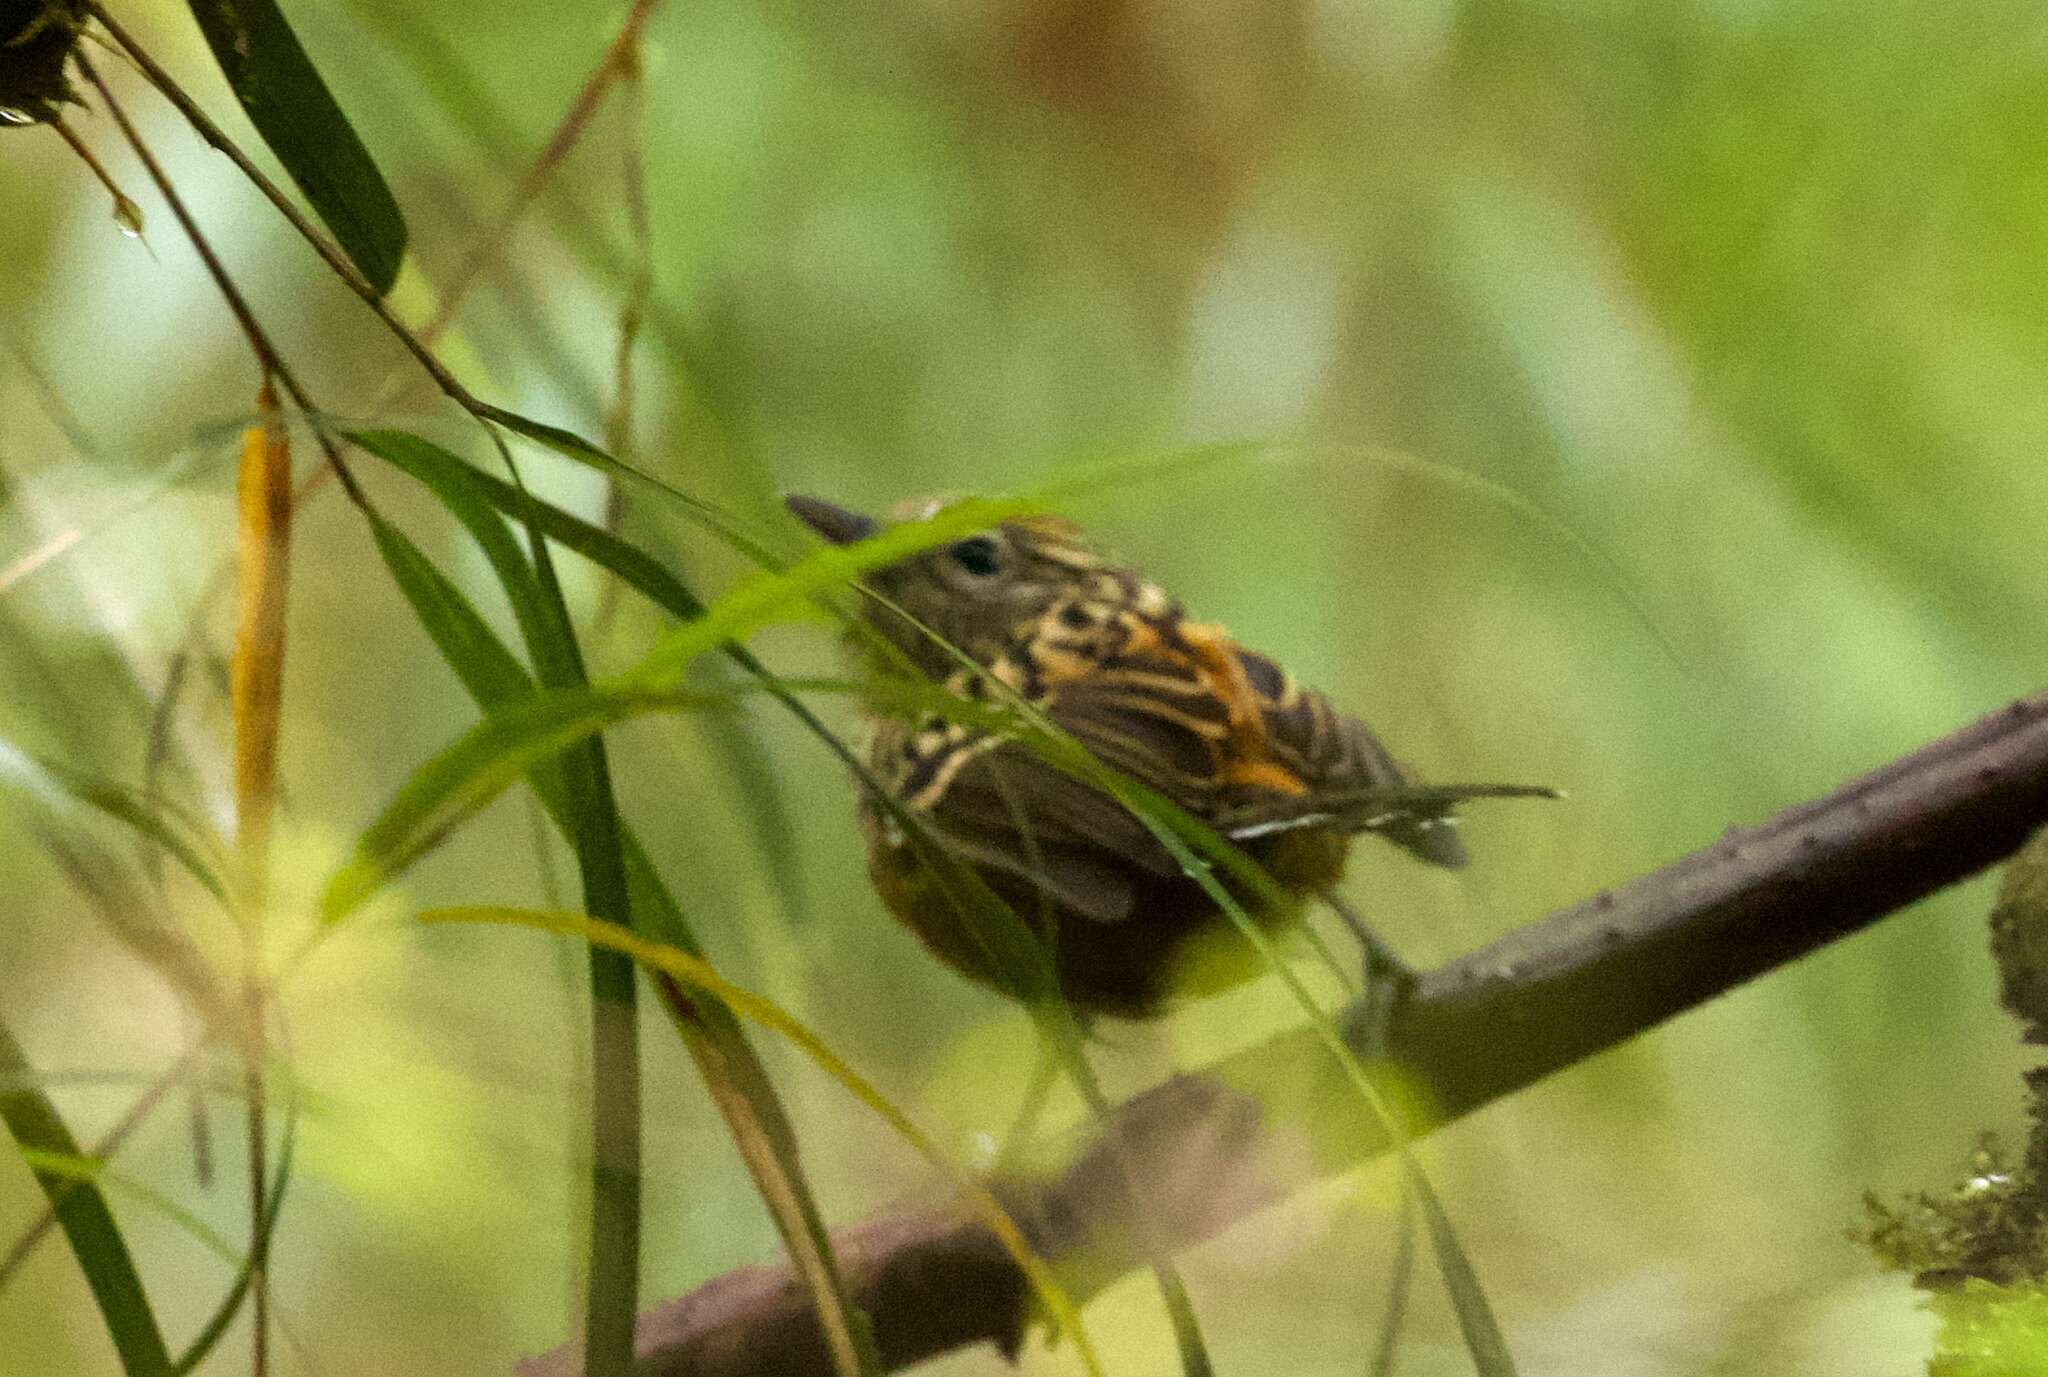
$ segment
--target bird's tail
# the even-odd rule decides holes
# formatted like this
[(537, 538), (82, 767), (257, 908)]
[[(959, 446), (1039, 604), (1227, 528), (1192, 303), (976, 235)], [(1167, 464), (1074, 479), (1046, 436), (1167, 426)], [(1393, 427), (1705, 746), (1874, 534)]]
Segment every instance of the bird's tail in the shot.
[(1468, 856), (1458, 832), (1457, 805), (1471, 800), (1497, 798), (1563, 799), (1563, 792), (1548, 786), (1507, 784), (1435, 785), (1418, 784), (1342, 791), (1324, 791), (1261, 806), (1256, 814), (1232, 820), (1226, 834), (1239, 841), (1296, 827), (1315, 825), (1376, 833), (1429, 863), (1452, 869), (1464, 866)]
[(1469, 859), (1460, 833), (1455, 805), (1475, 799), (1508, 798), (1560, 799), (1563, 793), (1552, 787), (1506, 784), (1407, 786), (1358, 799), (1338, 815), (1351, 829), (1379, 834), (1427, 863), (1450, 869), (1462, 868)]

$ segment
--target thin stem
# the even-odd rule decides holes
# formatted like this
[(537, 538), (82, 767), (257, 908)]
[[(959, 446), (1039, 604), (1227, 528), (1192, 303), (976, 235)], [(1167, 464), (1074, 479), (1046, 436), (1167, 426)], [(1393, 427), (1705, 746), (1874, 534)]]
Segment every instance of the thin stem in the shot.
[(440, 305), (424, 333), (436, 333), (448, 323), (458, 303), (486, 266), (498, 253), (511, 229), (527, 212), (579, 141), (615, 81), (628, 72), (639, 72), (638, 54), (641, 36), (661, 0), (634, 0), (609, 48), (589, 75), (550, 138), (521, 179), (508, 205), (451, 278)]
[[(645, 110), (643, 53), (637, 39), (630, 48), (622, 50), (615, 64), (621, 78), (626, 109), (622, 142), (622, 190), (632, 244), (632, 271), (621, 306), (614, 363), (615, 392), (605, 429), (606, 443), (612, 454), (624, 463), (633, 462), (633, 424), (636, 397), (634, 356), (653, 279), (651, 226), (647, 200), (643, 138)], [(595, 624), (600, 637), (610, 627), (620, 603), (621, 585), (616, 578), (607, 580)], [(615, 477), (608, 483), (604, 527), (615, 535), (623, 517), (623, 491)]]
[(115, 221), (126, 231), (139, 236), (143, 225), (140, 209), (120, 188), (106, 168), (89, 147), (60, 115), (52, 114), (44, 122), (54, 129), (88, 167), (113, 199)]
[(422, 341), (398, 320), (384, 299), (334, 241), (300, 211), (242, 150), (233, 143), (162, 67), (123, 29), (97, 0), (88, 0), (87, 9), (160, 91), (188, 120), (207, 143), (225, 154), (291, 224), (344, 284), (368, 305), (447, 394), (469, 409), (475, 401)]
[(253, 313), (161, 166), (81, 47), (73, 52), (73, 61), (93, 86), (174, 215), (230, 309), (262, 367), (276, 378), (309, 422), (312, 431), (348, 495), (359, 504), (366, 500), (322, 422), (320, 410), (314, 405), (255, 318)]
[(1398, 1357), (1401, 1332), (1405, 1322), (1412, 1285), (1416, 1250), (1417, 1214), (1414, 1183), (1409, 1173), (1398, 1173), (1400, 1196), (1396, 1251), (1390, 1267), (1389, 1288), (1376, 1341), (1373, 1363), (1369, 1370), (1373, 1377), (1391, 1377)]
[(247, 1139), (250, 1205), (252, 1222), (250, 1269), (253, 1377), (264, 1377), (268, 1369), (268, 1340), (270, 1325), (268, 1275), (269, 1230), (265, 1226), (269, 1204), (267, 1198), (266, 1086), (262, 1068), (263, 998), (261, 987), (252, 983), (248, 990), (249, 1044), (243, 1080), (247, 1104)]
[[(163, 68), (120, 26), (97, 0), (88, 0), (88, 10), (157, 88), (211, 145), (228, 155), (349, 286), (366, 301), (450, 398), (476, 416), (480, 405), (431, 354), (431, 347), (452, 321), (455, 311), (502, 245), (512, 226), (524, 215), (581, 138), (613, 82), (624, 74), (622, 54), (634, 54), (629, 70), (637, 74), (640, 38), (660, 0), (635, 0), (619, 30), (545, 146), (528, 169), (507, 208), (471, 252), (443, 292), (433, 317), (417, 333), (405, 329), (341, 252), (219, 128)], [(330, 465), (360, 505), (360, 495), (331, 441), (316, 421), (314, 430), (330, 463), (311, 472), (293, 491), (294, 509), (310, 500), (324, 484)], [(226, 587), (224, 561), (196, 601), (182, 644), (192, 644), (198, 624)], [(391, 396), (395, 375), (381, 389), (369, 410), (379, 412)], [(302, 395), (281, 367), (277, 374), (302, 409), (307, 409)]]

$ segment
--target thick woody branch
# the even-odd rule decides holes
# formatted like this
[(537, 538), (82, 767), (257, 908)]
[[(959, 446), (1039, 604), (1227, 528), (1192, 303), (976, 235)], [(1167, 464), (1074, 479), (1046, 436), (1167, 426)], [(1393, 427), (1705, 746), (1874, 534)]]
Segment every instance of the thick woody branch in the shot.
[[(1662, 868), (1547, 917), (1425, 975), (1388, 1026), (1389, 1081), (1425, 1088), (1430, 1115), (1414, 1132), (1451, 1120), (1616, 1045), (1715, 996), (1853, 932), (2010, 854), (2048, 817), (2048, 693), (2020, 701), (1883, 768)], [(1314, 1031), (1284, 1033), (1197, 1073), (1180, 1075), (1119, 1107), (1114, 1120), (1163, 1217), (1154, 1224), (1175, 1248), (1191, 1245), (1314, 1181), (1390, 1148), (1384, 1128), (1371, 1118)], [(1028, 1313), (1023, 1279), (990, 1233), (944, 1199), (885, 1212), (834, 1234), (842, 1264), (891, 1369), (984, 1340), (1015, 1349)], [(643, 1373), (665, 1377), (802, 1377), (832, 1370), (806, 1299), (785, 1265), (735, 1271), (642, 1315), (638, 1334)], [(1100, 1142), (1081, 1148), (1055, 1176), (1003, 1185), (1006, 1202), (1080, 1297), (1145, 1262), (1138, 1238), (1119, 1219), (1115, 1158)], [(570, 1377), (579, 1370), (572, 1350), (524, 1363), (523, 1377)]]

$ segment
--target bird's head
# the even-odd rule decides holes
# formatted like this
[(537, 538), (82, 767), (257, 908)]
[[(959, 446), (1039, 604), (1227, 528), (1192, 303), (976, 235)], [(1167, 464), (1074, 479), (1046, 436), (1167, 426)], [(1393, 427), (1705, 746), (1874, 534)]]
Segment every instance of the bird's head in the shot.
[[(1030, 639), (1051, 620), (1084, 632), (1104, 601), (1129, 598), (1139, 585), (1135, 575), (1110, 563), (1086, 543), (1077, 526), (1059, 517), (1033, 516), (1009, 520), (869, 572), (863, 582), (877, 597), (866, 600), (865, 617), (930, 679), (944, 681), (960, 667), (948, 644), (986, 668)], [(808, 496), (786, 497), (787, 507), (823, 538), (835, 544), (852, 544), (894, 524), (929, 518), (945, 505), (931, 499), (902, 504), (884, 522)]]

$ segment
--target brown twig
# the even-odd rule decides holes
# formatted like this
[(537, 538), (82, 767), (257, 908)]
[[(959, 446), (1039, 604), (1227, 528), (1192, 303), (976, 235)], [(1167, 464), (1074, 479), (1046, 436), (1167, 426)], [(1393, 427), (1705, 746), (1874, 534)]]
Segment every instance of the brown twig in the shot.
[[(615, 80), (638, 71), (639, 46), (647, 23), (661, 0), (634, 0), (618, 31), (544, 147), (529, 166), (505, 211), (474, 247), (440, 297), (434, 316), (417, 332), (405, 328), (331, 239), (306, 217), (152, 57), (96, 2), (88, 8), (111, 38), (210, 145), (226, 154), (301, 234), (335, 273), (366, 302), (450, 398), (480, 420), (478, 401), (461, 386), (430, 351), (481, 272), (581, 138)], [(201, 622), (228, 586), (226, 561), (221, 561), (196, 600), (180, 642), (180, 650), (189, 650), (201, 634)], [(316, 423), (316, 433), (331, 464), (314, 469), (293, 491), (294, 510), (307, 501), (324, 485), (329, 468), (338, 464), (338, 452)], [(368, 410), (378, 412), (391, 392), (391, 379)], [(343, 468), (334, 467), (346, 486), (354, 486)]]
[[(1389, 1082), (1424, 1086), (1433, 1113), (1419, 1133), (1504, 1097), (1859, 929), (2012, 853), (2048, 816), (2048, 692), (2016, 703), (1887, 766), (1620, 887), (1603, 892), (1426, 974), (1385, 1026)], [(1114, 1126), (1157, 1194), (1159, 1222), (1175, 1247), (1188, 1247), (1305, 1186), (1391, 1148), (1384, 1125), (1361, 1112), (1342, 1068), (1312, 1028), (1282, 1034), (1197, 1073), (1180, 1075), (1119, 1107)], [(1025, 1283), (990, 1232), (944, 1199), (891, 1209), (835, 1233), (834, 1246), (891, 1369), (981, 1341), (1015, 1348), (1027, 1319)], [(803, 1377), (830, 1372), (807, 1303), (783, 1265), (734, 1271), (642, 1315), (638, 1343), (645, 1377)], [(1080, 1298), (1144, 1263), (1144, 1251), (1119, 1211), (1118, 1166), (1101, 1138), (1080, 1147), (1056, 1175), (1002, 1184), (1005, 1201)], [(571, 1349), (522, 1364), (523, 1377), (569, 1377), (579, 1371)]]
[[(634, 462), (634, 426), (637, 391), (634, 357), (653, 280), (652, 233), (646, 190), (644, 147), (645, 102), (643, 53), (638, 42), (621, 52), (613, 66), (619, 74), (626, 111), (622, 138), (621, 187), (632, 244), (632, 268), (621, 305), (614, 357), (614, 396), (605, 424), (605, 444), (622, 463)], [(620, 605), (621, 581), (608, 578), (593, 623), (600, 640), (612, 625)], [(608, 484), (604, 528), (616, 535), (624, 514), (623, 489), (615, 482)]]
[(333, 240), (300, 211), (274, 182), (224, 133), (149, 54), (127, 34), (97, 0), (88, 0), (88, 10), (137, 64), (160, 93), (173, 104), (208, 144), (225, 154), (314, 249), (328, 268), (373, 311), (448, 396), (473, 411), (477, 401), (450, 373), (422, 339), (400, 322), (381, 295)]
[(639, 70), (639, 53), (644, 30), (661, 0), (635, 0), (606, 52), (588, 76), (544, 148), (523, 175), (508, 205), (453, 275), (444, 292), (441, 305), (424, 333), (435, 332), (446, 324), (460, 298), (502, 246), (504, 238), (542, 192), (582, 136), (616, 80)]
[(124, 230), (136, 235), (141, 234), (142, 216), (134, 202), (122, 191), (108, 170), (81, 138), (61, 116), (53, 114), (43, 122), (53, 129), (85, 164), (112, 198), (114, 218)]
[(321, 415), (271, 342), (168, 177), (100, 75), (81, 50), (75, 50), (71, 59), (100, 95), (105, 106), (174, 215), (225, 300), (262, 368), (275, 377), (310, 423), (316, 439), (351, 499), (360, 503), (364, 498), (321, 420)]

